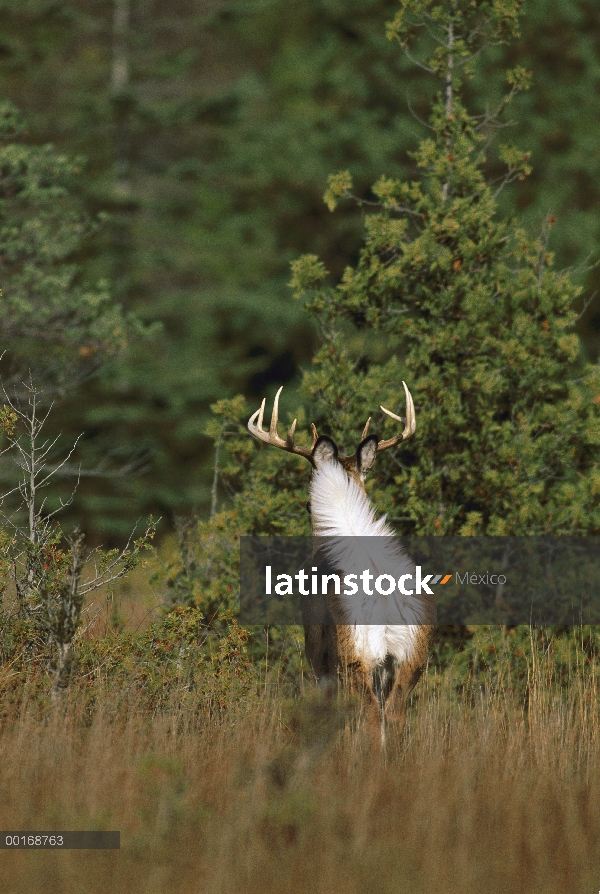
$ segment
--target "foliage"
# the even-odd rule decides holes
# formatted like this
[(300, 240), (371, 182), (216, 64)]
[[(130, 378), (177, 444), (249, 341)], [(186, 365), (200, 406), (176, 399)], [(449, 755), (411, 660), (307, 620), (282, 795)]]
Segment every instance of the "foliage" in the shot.
[[(498, 195), (512, 180), (520, 181), (530, 173), (530, 156), (508, 144), (497, 147), (505, 168), (499, 183), (486, 180), (489, 133), (499, 129), (503, 112), (530, 80), (520, 68), (508, 74), (508, 92), (494, 111), (472, 116), (462, 100), (451, 50), (461, 35), (457, 6), (445, 14), (447, 55), (424, 62), (442, 78), (442, 90), (433, 101), (429, 133), (413, 155), (421, 179), (404, 181), (381, 176), (367, 201), (354, 193), (349, 171), (331, 176), (325, 200), (332, 211), (341, 199), (352, 199), (369, 212), (365, 217), (365, 244), (354, 267), (347, 267), (338, 285), (328, 285), (326, 265), (314, 254), (294, 262), (292, 285), (318, 325), (322, 343), (301, 383), (313, 411), (298, 410), (298, 438), (306, 437), (307, 419), (314, 419), (320, 433), (331, 433), (344, 453), (352, 453), (375, 402), (402, 411), (400, 382), (408, 381), (417, 407), (417, 436), (393, 456), (384, 455), (378, 464), (377, 480), (370, 485), (374, 502), (402, 534), (495, 535), (597, 533), (600, 520), (597, 506), (600, 375), (585, 359), (574, 327), (577, 315), (573, 307), (580, 292), (568, 273), (555, 271), (549, 242), (554, 220), (548, 217), (538, 237), (498, 213)], [(173, 601), (195, 602), (216, 617), (220, 606), (232, 607), (237, 585), (236, 539), (243, 534), (308, 534), (306, 502), (308, 470), (303, 460), (262, 445), (254, 449), (244, 427), (252, 410), (239, 398), (214, 405), (215, 419), (206, 431), (217, 442), (212, 518), (186, 527), (178, 560), (169, 568)], [(504, 39), (505, 7), (500, 3), (484, 8), (498, 16), (497, 27), (479, 32), (480, 45)], [(389, 35), (405, 40), (404, 24), (397, 19)], [(217, 511), (216, 482), (227, 501)], [(464, 654), (469, 636), (458, 640)], [(516, 28), (511, 14), (509, 32)]]
[[(53, 677), (53, 697), (59, 697), (68, 685), (73, 658), (73, 642), (80, 626), (84, 599), (91, 593), (127, 575), (138, 563), (143, 552), (149, 548), (155, 532), (155, 523), (151, 520), (143, 536), (134, 539), (132, 534), (124, 549), (103, 550), (99, 548), (86, 554), (84, 547), (84, 535), (78, 531), (66, 536), (55, 517), (69, 501), (61, 500), (59, 506), (52, 511), (48, 508), (44, 493), (53, 478), (72, 456), (75, 446), (63, 460), (53, 465), (53, 452), (57, 439), (45, 438), (44, 427), (50, 411), (40, 414), (39, 393), (31, 386), (27, 403), (10, 402), (0, 410), (0, 432), (5, 443), (2, 455), (17, 467), (20, 477), (16, 486), (0, 497), (4, 512), (0, 538), (2, 557), (0, 561), (0, 596), (15, 596), (16, 616), (20, 622), (17, 640), (24, 635), (23, 650), (28, 658), (48, 660)], [(11, 632), (8, 637), (11, 642), (15, 634)]]
[[(101, 700), (106, 710), (110, 698), (110, 717), (126, 717), (130, 709), (143, 710), (149, 717), (158, 712), (177, 710), (186, 711), (200, 723), (232, 718), (231, 709), (234, 704), (242, 710), (256, 698), (265, 682), (266, 666), (251, 660), (248, 651), (248, 633), (233, 620), (217, 634), (213, 627), (207, 626), (198, 607), (175, 607), (140, 633), (109, 628), (103, 635), (83, 636), (79, 630), (73, 639), (70, 663), (78, 671), (71, 676), (68, 692), (63, 688), (63, 699), (68, 697), (79, 700), (87, 714), (93, 713)], [(52, 650), (47, 640), (40, 640), (34, 650), (32, 644), (39, 631), (32, 621), (1, 611), (0, 622), (2, 667), (15, 702), (19, 703), (22, 698), (35, 698), (42, 713), (47, 709), (49, 695), (55, 700), (55, 681), (48, 678), (47, 669), (52, 660)]]
[[(445, 52), (427, 60), (427, 67), (443, 79), (443, 89), (433, 104), (429, 135), (413, 154), (422, 179), (408, 182), (382, 177), (373, 187), (375, 209), (365, 219), (365, 243), (355, 267), (347, 267), (338, 286), (326, 285), (324, 266), (312, 255), (293, 263), (293, 286), (320, 325), (323, 343), (302, 383), (343, 443), (368, 415), (373, 394), (389, 407), (403, 378), (409, 383), (417, 407), (418, 435), (386, 469), (377, 496), (404, 534), (483, 534), (598, 533), (600, 521), (597, 508), (600, 383), (599, 368), (586, 362), (574, 327), (578, 316), (573, 308), (580, 291), (567, 272), (554, 271), (549, 242), (553, 218), (548, 217), (540, 234), (532, 238), (513, 220), (503, 220), (497, 215), (496, 195), (509, 182), (529, 173), (529, 155), (508, 146), (499, 149), (507, 170), (498, 186), (485, 180), (486, 128), (500, 125), (496, 115), (472, 116), (459, 97), (454, 50), (464, 55), (469, 47), (469, 65), (477, 51), (469, 42), (473, 28), (482, 41), (500, 40), (506, 17), (513, 29), (513, 13), (502, 2), (483, 5), (477, 12), (488, 30), (498, 18), (497, 30), (488, 33), (462, 14), (471, 4), (454, 3), (450, 9), (435, 7), (436, 36)], [(331, 179), (327, 199), (331, 205), (352, 192), (348, 173)], [(401, 13), (389, 32), (403, 44), (419, 33), (415, 21), (410, 28)], [(499, 112), (528, 81), (523, 71), (509, 74), (510, 90)], [(409, 5), (430, 26), (429, 3)]]
[(4, 386), (19, 390), (23, 380), (33, 376), (38, 386), (55, 395), (73, 387), (76, 379), (96, 371), (105, 360), (122, 351), (132, 333), (139, 330), (131, 315), (127, 316), (111, 297), (106, 281), (91, 285), (84, 280), (74, 258), (96, 226), (82, 212), (73, 196), (74, 182), (80, 173), (81, 161), (72, 162), (49, 146), (30, 145), (24, 124), (13, 106), (5, 102), (0, 107), (0, 275), (5, 288), (0, 301), (0, 343), (4, 366), (11, 374)]
[[(136, 13), (136, 40), (129, 43), (127, 91), (112, 94), (107, 74), (114, 35), (108, 11), (80, 0), (98, 43), (82, 43), (74, 4), (60, 10), (36, 0), (27, 9), (8, 2), (7, 54), (0, 67), (15, 96), (56, 64), (57, 48), (85, 46), (55, 87), (68, 100), (61, 138), (92, 156), (83, 196), (89, 208), (112, 207), (110, 238), (97, 233), (94, 252), (81, 254), (87, 270), (113, 276), (127, 305), (166, 325), (152, 352), (144, 345), (132, 351), (126, 364), (111, 364), (101, 384), (85, 389), (86, 456), (97, 459), (138, 446), (153, 465), (149, 477), (82, 488), (89, 526), (123, 532), (129, 506), (153, 503), (168, 508), (211, 504), (211, 518), (182, 525), (180, 553), (168, 569), (170, 604), (200, 609), (208, 628), (226, 636), (236, 591), (235, 547), (240, 533), (307, 533), (306, 471), (300, 459), (253, 447), (243, 426), (250, 412), (240, 399), (218, 401), (215, 424), (205, 422), (209, 402), (239, 388), (262, 392), (271, 380), (289, 378), (297, 361), (312, 356), (314, 339), (285, 294), (283, 269), (298, 250), (319, 251), (294, 264), (294, 288), (306, 301), (322, 340), (301, 387), (308, 406), (298, 411), (299, 431), (312, 419), (351, 452), (374, 401), (393, 406), (405, 377), (417, 402), (418, 436), (406, 449), (384, 459), (370, 492), (402, 533), (589, 533), (597, 530), (598, 371), (587, 364), (576, 336), (579, 288), (568, 274), (555, 272), (548, 240), (566, 252), (560, 228), (551, 214), (536, 237), (505, 213), (519, 200), (506, 187), (530, 174), (530, 151), (520, 147), (532, 123), (525, 119), (514, 143), (488, 151), (508, 104), (522, 103), (530, 65), (513, 58), (504, 99), (486, 64), (496, 73), (506, 37), (516, 34), (516, 1), (403, 4), (387, 32), (420, 63), (412, 68), (385, 38), (381, 23), (387, 4), (300, 4), (292, 10), (277, 2), (257, 3), (222, 17), (217, 9), (198, 19), (186, 4), (181, 21), (199, 30), (222, 64), (220, 82), (200, 59), (209, 56), (181, 51), (191, 29), (168, 30), (169, 10), (155, 16), (144, 3)], [(403, 157), (412, 135), (398, 111), (398, 83), (417, 91), (415, 115), (422, 116), (431, 88), (423, 85), (428, 70), (443, 81), (417, 152)], [(326, 171), (334, 168), (325, 203), (343, 209), (328, 219), (315, 198)], [(26, 67), (20, 26), (30, 35), (44, 65)], [(208, 464), (203, 431), (221, 445), (209, 477), (194, 477)], [(45, 108), (36, 108), (37, 133), (54, 131)], [(81, 392), (60, 422), (81, 419)], [(552, 96), (553, 87), (534, 83), (534, 96)], [(374, 168), (386, 171), (371, 190), (366, 186)], [(325, 283), (328, 268), (340, 283), (333, 288)], [(359, 252), (359, 229), (364, 220), (366, 239)], [(594, 55), (590, 48), (584, 66), (591, 73)], [(531, 22), (547, 7), (538, 0)], [(358, 202), (363, 216), (355, 214), (347, 199)]]
[[(80, 448), (85, 467), (142, 456), (145, 475), (83, 480), (69, 516), (97, 539), (125, 538), (135, 520), (151, 511), (172, 523), (174, 516), (194, 509), (206, 517), (211, 503), (212, 455), (205, 431), (211, 403), (240, 391), (257, 398), (271, 383), (293, 381), (314, 352), (315, 337), (298, 304), (290, 301), (285, 279), (289, 261), (305, 251), (318, 253), (336, 280), (359, 251), (362, 219), (346, 201), (333, 218), (319, 200), (329, 171), (350, 169), (358, 197), (373, 200), (368, 187), (381, 171), (391, 180), (413, 180), (418, 173), (407, 152), (422, 131), (432, 89), (426, 71), (410, 63), (385, 36), (384, 22), (401, 10), (396, 0), (355, 0), (344, 2), (261, 0), (251, 3), (131, 2), (126, 51), (128, 83), (116, 96), (113, 89), (114, 5), (81, 0), (57, 4), (42, 0), (4, 0), (0, 82), (3, 94), (26, 110), (31, 143), (54, 142), (67, 157), (84, 156), (89, 160), (75, 187), (93, 221), (99, 209), (110, 212), (110, 221), (76, 252), (86, 282), (110, 281), (125, 305), (147, 321), (162, 321), (164, 333), (151, 344), (141, 344), (103, 369), (101, 380), (69, 395), (68, 404), (53, 415), (55, 427), (72, 440), (85, 428), (87, 435)], [(536, 231), (549, 212), (557, 218), (552, 240), (558, 263), (583, 263), (598, 244), (598, 157), (594, 124), (599, 114), (598, 72), (600, 7), (589, 0), (529, 0), (518, 40), (488, 47), (462, 88), (472, 107), (481, 115), (502, 103), (504, 69), (533, 71), (532, 90), (515, 98), (511, 138), (520, 152), (530, 152), (535, 171), (517, 190), (506, 189), (497, 197), (503, 217), (511, 217), (517, 208), (528, 231)], [(597, 339), (593, 299), (579, 322), (591, 351)], [(593, 296), (598, 270), (581, 268), (579, 280)], [(491, 152), (484, 167), (492, 179), (503, 175), (501, 161)]]
[(248, 702), (256, 692), (262, 669), (249, 661), (247, 649), (247, 632), (232, 619), (223, 634), (216, 636), (206, 624), (198, 608), (180, 606), (174, 608), (140, 634), (113, 632), (105, 638), (77, 642), (76, 648), (80, 678), (90, 680), (89, 695), (90, 708), (101, 690), (112, 692), (113, 709), (116, 714), (127, 709), (128, 703), (137, 705), (141, 703), (149, 714), (176, 707), (189, 708), (205, 722), (225, 716), (232, 704)]
[(503, 691), (510, 690), (526, 711), (531, 701), (533, 677), (543, 663), (548, 672), (552, 687), (558, 692), (566, 690), (574, 676), (583, 677), (600, 653), (600, 630), (593, 626), (562, 628), (519, 626), (509, 628), (479, 625), (462, 629), (454, 628), (439, 628), (430, 659), (431, 683), (453, 688), (458, 702), (466, 698), (473, 704), (473, 697), (478, 688), (491, 698)]
[[(220, 401), (212, 407), (215, 417), (206, 432), (216, 440), (213, 513), (207, 521), (194, 517), (179, 522), (175, 552), (161, 576), (166, 588), (166, 607), (195, 606), (201, 611), (208, 630), (217, 635), (226, 635), (239, 606), (239, 536), (246, 534), (306, 535), (310, 533), (309, 517), (306, 511), (306, 471), (296, 458), (272, 455), (271, 451), (264, 451), (258, 463), (245, 425), (249, 412), (244, 398)], [(294, 628), (252, 628), (248, 629), (248, 653), (254, 662), (266, 661), (271, 668), (277, 668), (287, 685), (296, 686), (302, 663), (299, 648), (302, 633)], [(227, 495), (229, 505), (218, 510), (218, 498)]]

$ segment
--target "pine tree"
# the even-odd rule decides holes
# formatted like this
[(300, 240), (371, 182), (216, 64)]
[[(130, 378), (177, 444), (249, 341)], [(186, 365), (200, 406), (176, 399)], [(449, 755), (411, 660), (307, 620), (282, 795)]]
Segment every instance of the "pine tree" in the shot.
[(81, 267), (74, 261), (85, 239), (96, 226), (83, 212), (76, 198), (74, 185), (81, 166), (58, 152), (50, 145), (39, 146), (31, 143), (20, 115), (10, 103), (0, 105), (0, 269), (3, 291), (0, 301), (0, 350), (3, 356), (3, 383), (5, 388), (22, 390), (22, 383), (33, 381), (37, 390), (46, 393), (47, 400), (63, 394), (124, 348), (130, 335), (138, 328), (113, 299), (106, 282), (88, 283), (82, 275)]
[[(384, 455), (371, 485), (374, 500), (401, 534), (474, 535), (598, 533), (600, 473), (596, 460), (599, 441), (600, 374), (586, 359), (574, 328), (578, 316), (572, 307), (580, 293), (567, 271), (555, 271), (549, 241), (554, 221), (549, 217), (540, 234), (531, 238), (516, 221), (503, 219), (497, 212), (498, 193), (511, 181), (521, 181), (529, 172), (529, 156), (506, 144), (498, 149), (506, 170), (499, 182), (486, 182), (486, 154), (506, 106), (528, 83), (528, 74), (519, 68), (508, 75), (509, 91), (497, 109), (480, 116), (469, 113), (461, 97), (461, 78), (468, 78), (481, 50), (516, 33), (517, 2), (455, 3), (445, 10), (410, 0), (388, 30), (410, 54), (419, 14), (440, 41), (424, 64), (442, 79), (443, 88), (433, 102), (428, 135), (413, 154), (422, 178), (408, 183), (383, 177), (373, 186), (372, 199), (356, 199), (367, 210), (365, 243), (355, 267), (348, 267), (338, 285), (328, 286), (325, 266), (314, 256), (305, 256), (293, 264), (293, 286), (320, 328), (322, 343), (301, 383), (311, 410), (299, 412), (298, 433), (313, 418), (320, 433), (332, 433), (345, 452), (354, 449), (365, 421), (379, 402), (402, 413), (401, 380), (407, 380), (417, 408), (417, 436), (391, 457)], [(240, 400), (214, 407), (223, 421), (210, 431), (222, 446), (218, 472), (232, 499), (231, 506), (200, 526), (200, 552), (208, 560), (209, 549), (242, 533), (307, 534), (308, 518), (302, 511), (308, 477), (299, 460), (268, 448), (254, 449), (244, 432), (244, 423), (251, 410)], [(351, 177), (346, 171), (332, 177), (325, 198), (332, 211), (341, 197), (352, 197)], [(220, 587), (201, 561), (196, 567), (216, 604)], [(383, 435), (383, 415), (376, 420)]]
[[(549, 216), (540, 234), (532, 239), (514, 220), (502, 220), (497, 213), (497, 193), (508, 183), (529, 173), (529, 156), (506, 144), (498, 152), (507, 169), (500, 183), (485, 182), (484, 169), (490, 138), (499, 126), (502, 111), (516, 93), (528, 85), (528, 73), (518, 68), (508, 74), (509, 92), (497, 111), (478, 116), (469, 112), (461, 98), (461, 79), (469, 77), (481, 50), (516, 34), (518, 0), (493, 0), (475, 3), (457, 0), (442, 7), (427, 0), (401, 0), (401, 10), (387, 32), (410, 55), (424, 51), (418, 62), (443, 81), (429, 120), (430, 135), (422, 140), (414, 156), (423, 177), (417, 182), (403, 182), (382, 177), (373, 187), (374, 202), (357, 201), (374, 209), (365, 219), (365, 243), (356, 266), (347, 268), (339, 285), (327, 286), (325, 266), (313, 255), (294, 263), (294, 286), (320, 324), (323, 342), (303, 385), (333, 429), (349, 440), (372, 410), (373, 395), (386, 406), (399, 393), (402, 378), (410, 384), (417, 410), (418, 436), (396, 457), (380, 480), (376, 503), (385, 506), (402, 534), (480, 535), (597, 533), (600, 527), (598, 466), (600, 371), (585, 360), (575, 328), (577, 314), (572, 307), (580, 292), (566, 271), (555, 271), (549, 244), (553, 219)], [(340, 198), (353, 195), (350, 175), (346, 172), (331, 177), (326, 199), (332, 210)]]

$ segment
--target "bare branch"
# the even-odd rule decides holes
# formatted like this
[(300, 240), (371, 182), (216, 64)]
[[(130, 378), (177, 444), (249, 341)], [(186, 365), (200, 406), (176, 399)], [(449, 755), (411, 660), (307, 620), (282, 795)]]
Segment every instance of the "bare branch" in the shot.
[(598, 294), (598, 290), (595, 290), (591, 295), (588, 300), (584, 302), (584, 306), (579, 314), (576, 319), (576, 322), (580, 320), (585, 314), (589, 306), (591, 305)]
[(93, 478), (105, 479), (120, 478), (136, 474), (142, 474), (150, 468), (144, 464), (146, 455), (129, 460), (117, 469), (111, 469), (107, 468), (109, 462), (105, 459), (101, 460), (95, 468), (88, 469), (84, 469), (79, 466), (69, 465), (66, 461), (58, 466), (52, 467), (52, 471), (62, 477)]
[(418, 67), (430, 74), (436, 74), (435, 70), (424, 64), (415, 59), (412, 55), (408, 50), (407, 46), (401, 44), (402, 49), (404, 53), (410, 61)]
[(37, 483), (37, 488), (40, 489), (46, 485), (49, 480), (65, 465), (73, 454), (82, 435), (80, 434), (76, 439), (66, 457), (62, 462), (48, 473), (41, 481)]
[(398, 214), (406, 214), (421, 219), (422, 216), (420, 212), (405, 206), (401, 206), (396, 204), (392, 205), (388, 205), (381, 202), (362, 198), (351, 193), (346, 193), (347, 198), (354, 200), (360, 205), (381, 209), (385, 209)]
[(420, 118), (413, 110), (409, 94), (407, 90), (407, 104), (410, 112), (413, 118), (421, 125), (431, 131), (435, 131), (435, 128), (427, 122)]

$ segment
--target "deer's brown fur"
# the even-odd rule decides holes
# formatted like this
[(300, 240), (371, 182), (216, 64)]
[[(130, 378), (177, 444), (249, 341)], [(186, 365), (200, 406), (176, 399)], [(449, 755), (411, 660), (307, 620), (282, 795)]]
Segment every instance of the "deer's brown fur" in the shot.
[[(305, 649), (307, 658), (317, 681), (344, 684), (362, 697), (369, 726), (384, 743), (386, 725), (392, 723), (398, 730), (403, 728), (407, 701), (426, 664), (433, 634), (434, 606), (430, 597), (413, 597), (420, 622), (403, 625), (391, 624), (377, 631), (382, 643), (393, 642), (395, 647), (375, 660), (367, 648), (360, 645), (361, 634), (374, 627), (344, 624), (344, 607), (341, 597), (330, 591), (327, 598), (331, 624), (305, 626)], [(310, 461), (317, 477), (325, 467), (342, 469), (354, 502), (361, 500), (360, 514), (367, 534), (392, 533), (382, 520), (376, 522), (366, 495), (364, 479), (378, 452), (396, 445), (412, 435), (416, 428), (413, 402), (407, 387), (403, 382), (406, 396), (406, 421), (381, 407), (391, 417), (406, 424), (401, 434), (384, 441), (368, 435), (369, 420), (364, 428), (361, 441), (352, 456), (339, 456), (336, 444), (328, 437), (318, 437), (315, 427), (311, 425), (313, 441), (310, 449), (294, 445), (295, 419), (284, 441), (277, 432), (279, 390), (276, 397), (269, 432), (262, 428), (265, 401), (247, 425), (254, 436), (277, 447), (302, 456)], [(312, 505), (311, 514), (313, 534), (319, 538), (331, 534), (331, 525), (327, 528)], [(335, 536), (345, 536), (342, 528)], [(360, 496), (352, 487), (360, 488)]]

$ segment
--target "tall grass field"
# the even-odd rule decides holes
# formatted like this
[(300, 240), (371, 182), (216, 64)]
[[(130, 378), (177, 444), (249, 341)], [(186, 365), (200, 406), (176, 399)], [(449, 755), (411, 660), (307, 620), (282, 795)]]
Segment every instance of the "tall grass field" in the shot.
[[(501, 894), (583, 894), (600, 890), (600, 727), (598, 713), (598, 667), (594, 630), (573, 629), (548, 635), (521, 627), (511, 631), (478, 628), (465, 648), (437, 652), (412, 698), (407, 724), (401, 737), (391, 736), (385, 754), (373, 749), (361, 725), (361, 704), (318, 691), (307, 678), (292, 696), (280, 668), (265, 661), (258, 672), (244, 678), (248, 666), (234, 658), (244, 644), (214, 654), (214, 666), (196, 662), (194, 686), (176, 657), (171, 681), (153, 682), (132, 642), (119, 659), (137, 662), (125, 677), (107, 671), (115, 641), (86, 668), (83, 651), (77, 680), (58, 705), (46, 697), (34, 670), (14, 688), (14, 668), (4, 665), (0, 701), (0, 829), (120, 830), (120, 851), (0, 851), (0, 890), (5, 894), (233, 894), (237, 892), (336, 894)], [(156, 651), (165, 645), (152, 630)]]

